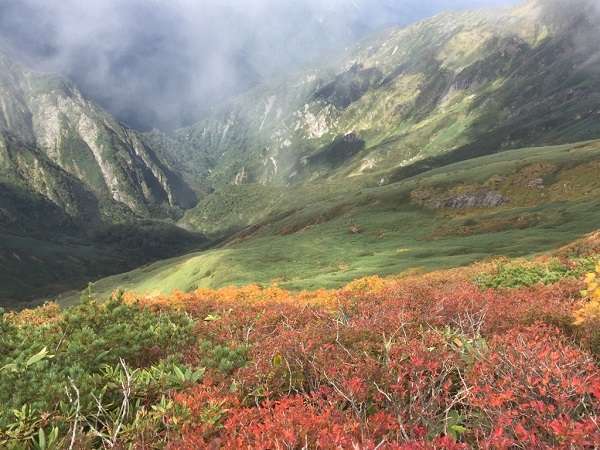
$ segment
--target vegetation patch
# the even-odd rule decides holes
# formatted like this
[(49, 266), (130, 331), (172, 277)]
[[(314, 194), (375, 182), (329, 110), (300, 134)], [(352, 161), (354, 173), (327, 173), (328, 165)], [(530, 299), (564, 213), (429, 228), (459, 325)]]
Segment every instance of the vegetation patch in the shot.
[(98, 303), (91, 299), (84, 300), (82, 304), (64, 311), (52, 304), (19, 313), (0, 312), (0, 447), (14, 449), (105, 448), (114, 446), (116, 442), (143, 439), (157, 432), (167, 432), (178, 425), (162, 421), (165, 413), (177, 407), (167, 400), (170, 390), (183, 388), (202, 379), (203, 369), (186, 366), (183, 354), (193, 342), (192, 333), (194, 322), (186, 313), (166, 311), (157, 314), (137, 305), (125, 304), (119, 296), (105, 303)]
[(510, 261), (498, 262), (495, 268), (492, 272), (480, 274), (475, 280), (478, 285), (484, 288), (517, 288), (531, 286), (538, 284), (551, 284), (556, 283), (564, 279), (577, 279), (582, 277), (586, 273), (590, 272), (594, 268), (595, 258), (582, 258), (567, 260), (556, 258), (551, 258), (546, 261), (529, 261), (514, 262)]
[[(150, 297), (127, 293), (102, 304), (86, 297), (80, 305), (63, 310), (54, 304), (0, 316), (0, 447), (10, 449), (59, 449), (144, 448), (148, 449), (329, 448), (524, 448), (547, 447), (592, 448), (600, 438), (597, 420), (600, 409), (600, 372), (598, 368), (598, 256), (507, 262), (495, 268), (489, 263), (451, 270), (384, 278), (375, 276), (356, 280), (336, 290), (292, 292), (276, 287), (245, 286)], [(578, 245), (582, 249), (595, 240), (592, 235)], [(485, 290), (472, 279), (488, 282)]]

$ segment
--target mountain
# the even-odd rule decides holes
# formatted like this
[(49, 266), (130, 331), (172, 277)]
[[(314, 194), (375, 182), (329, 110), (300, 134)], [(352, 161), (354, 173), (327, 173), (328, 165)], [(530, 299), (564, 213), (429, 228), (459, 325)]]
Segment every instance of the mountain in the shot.
[[(600, 400), (600, 174), (599, 85), (595, 3), (582, 0), (532, 0), (515, 9), (440, 16), (404, 29), (392, 29), (367, 41), (327, 68), (251, 91), (188, 129), (140, 134), (121, 125), (62, 80), (33, 74), (7, 62), (1, 71), (0, 270), (0, 307), (0, 449), (175, 448), (179, 449), (298, 448), (430, 449), (529, 448), (598, 449)], [(51, 294), (54, 301), (24, 309)], [(79, 288), (95, 279), (82, 296)]]
[(199, 123), (170, 135), (154, 132), (144, 136), (145, 140), (203, 194), (197, 206), (186, 212), (180, 224), (216, 238), (226, 238), (225, 243), (211, 250), (156, 263), (152, 267), (100, 281), (97, 288), (105, 294), (119, 286), (142, 292), (162, 292), (257, 282), (276, 282), (288, 288), (335, 287), (362, 275), (395, 273), (416, 268), (449, 267), (496, 255), (521, 256), (546, 251), (596, 229), (597, 175), (600, 128), (600, 56), (593, 44), (600, 18), (593, 2), (579, 0), (575, 9), (566, 1), (531, 0), (515, 8), (444, 14), (405, 28), (392, 28), (365, 41), (329, 66), (256, 89), (219, 108)]
[(12, 175), (15, 181), (24, 183), (32, 190), (43, 195), (72, 215), (81, 213), (77, 197), (89, 204), (89, 194), (94, 195), (104, 207), (115, 203), (141, 216), (172, 214), (175, 210), (192, 206), (196, 200), (194, 194), (142, 141), (137, 133), (121, 125), (108, 114), (87, 99), (69, 82), (56, 76), (33, 73), (14, 63), (6, 56), (0, 54), (0, 166), (5, 177)]
[[(595, 174), (600, 132), (600, 55), (594, 45), (600, 14), (593, 1), (577, 0), (577, 9), (564, 0), (530, 0), (517, 7), (443, 14), (404, 28), (392, 27), (363, 41), (326, 65), (257, 87), (223, 105), (218, 105), (196, 125), (168, 133), (157, 130), (141, 134), (124, 126), (80, 94), (72, 84), (60, 78), (33, 73), (4, 58), (2, 69), (2, 202), (2, 230), (14, 236), (0, 253), (10, 284), (23, 272), (22, 261), (38, 275), (56, 253), (65, 268), (73, 266), (63, 243), (76, 238), (77, 267), (91, 268), (76, 277), (79, 284), (170, 256), (177, 258), (97, 283), (104, 294), (121, 286), (147, 291), (278, 281), (292, 288), (337, 286), (359, 275), (463, 264), (498, 254), (520, 256), (545, 251), (593, 230), (596, 186)], [(40, 277), (37, 294), (56, 279), (70, 279), (62, 273)], [(212, 240), (211, 250), (180, 256), (187, 250), (206, 250), (205, 236)], [(44, 255), (38, 255), (39, 241), (52, 243)]]
[(251, 183), (289, 185), (326, 179), (346, 179), (365, 174), (377, 183), (398, 180), (407, 166), (441, 156), (462, 159), (512, 148), (573, 142), (599, 136), (600, 61), (593, 37), (597, 35), (598, 16), (591, 1), (578, 0), (578, 8), (569, 8), (569, 3), (550, 0), (532, 0), (514, 9), (496, 9), (444, 14), (405, 28), (392, 28), (363, 42), (326, 68), (312, 71), (256, 89), (217, 109), (206, 119), (169, 137), (154, 133), (146, 138), (155, 145), (165, 147), (174, 166), (191, 181), (212, 190), (231, 184)]
[[(86, 98), (69, 82), (57, 76), (31, 72), (0, 53), (0, 237), (0, 264), (2, 268), (0, 301), (5, 302), (12, 298), (46, 294), (74, 287), (81, 287), (87, 280), (128, 269), (159, 257), (171, 256), (198, 243), (198, 238), (163, 221), (181, 215), (183, 210), (196, 204), (196, 195), (142, 140), (138, 133), (121, 125), (107, 113)], [(25, 273), (31, 278), (26, 282), (21, 281)]]
[[(21, 58), (36, 69), (60, 73), (73, 80), (85, 96), (92, 98), (122, 121), (137, 129), (171, 128), (193, 124), (210, 105), (244, 91), (262, 81), (267, 82), (275, 76), (282, 76), (307, 65), (314, 64), (356, 42), (358, 38), (392, 23), (409, 23), (432, 14), (441, 7), (438, 0), (426, 4), (418, 0), (352, 0), (303, 1), (275, 0), (255, 0), (250, 9), (246, 3), (229, 1), (177, 2), (134, 0), (85, 4), (77, 1), (45, 2), (38, 0), (3, 0), (0, 4), (0, 40), (18, 51)], [(484, 0), (455, 0), (450, 7), (461, 8)], [(97, 16), (110, 16), (112, 20), (98, 20)]]

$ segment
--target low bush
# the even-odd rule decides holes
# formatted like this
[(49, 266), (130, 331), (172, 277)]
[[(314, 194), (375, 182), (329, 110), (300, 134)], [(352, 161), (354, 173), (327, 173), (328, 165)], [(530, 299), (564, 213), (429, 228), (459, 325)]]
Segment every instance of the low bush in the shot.
[(587, 274), (586, 279), (586, 290), (582, 292), (586, 301), (580, 308), (575, 311), (575, 319), (574, 323), (578, 328), (583, 341), (587, 344), (593, 354), (600, 357), (600, 262), (595, 266), (595, 271)]
[(538, 284), (552, 284), (564, 279), (576, 279), (580, 278), (594, 266), (594, 258), (579, 258), (571, 260), (561, 260), (554, 257), (548, 261), (540, 262), (499, 263), (493, 272), (481, 274), (475, 278), (475, 282), (480, 286), (484, 288), (515, 288), (532, 286)]
[[(137, 306), (125, 304), (119, 297), (102, 304), (89, 300), (62, 313), (53, 305), (17, 314), (3, 314), (0, 319), (0, 443), (10, 447), (12, 441), (23, 440), (32, 444), (47, 427), (58, 430), (62, 438), (76, 426), (75, 434), (88, 432), (92, 429), (104, 432), (125, 400), (137, 404), (120, 419), (124, 424), (134, 416), (133, 410), (151, 406), (174, 388), (182, 388), (187, 380), (198, 380), (201, 374), (185, 367), (178, 362), (181, 352), (192, 343), (193, 321), (185, 314), (173, 311), (158, 314)], [(88, 419), (94, 421), (94, 426), (82, 423)], [(89, 419), (99, 414), (103, 416)]]
[[(356, 281), (339, 290), (293, 293), (274, 287), (247, 286), (143, 298), (131, 294), (102, 303), (89, 300), (64, 312), (54, 305), (17, 313), (2, 313), (0, 323), (0, 447), (11, 449), (71, 448), (192, 449), (284, 448), (311, 449), (357, 448), (368, 449), (572, 448), (593, 448), (600, 439), (600, 372), (597, 358), (599, 269), (585, 278), (577, 274), (592, 270), (588, 259), (564, 260), (537, 261), (530, 266), (500, 270), (500, 277), (485, 289), (472, 281), (485, 265), (427, 274), (415, 274), (393, 279), (373, 277)], [(582, 299), (582, 284), (588, 284)]]

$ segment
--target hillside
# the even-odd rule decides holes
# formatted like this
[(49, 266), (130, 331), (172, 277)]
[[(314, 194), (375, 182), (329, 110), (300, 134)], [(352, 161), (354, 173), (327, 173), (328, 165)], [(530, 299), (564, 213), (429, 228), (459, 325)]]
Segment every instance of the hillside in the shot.
[(356, 178), (368, 178), (371, 185), (395, 181), (406, 167), (430, 158), (445, 155), (449, 158), (465, 159), (502, 150), (582, 141), (600, 136), (597, 119), (600, 82), (600, 73), (594, 39), (598, 15), (593, 2), (577, 0), (577, 7), (569, 7), (570, 1), (531, 0), (513, 9), (443, 14), (405, 28), (392, 28), (353, 47), (325, 67), (306, 71), (291, 79), (276, 80), (214, 110), (212, 114), (192, 127), (179, 130), (173, 137), (151, 132), (146, 138), (192, 183), (209, 192), (227, 185), (258, 184), (284, 186), (320, 182), (325, 179), (357, 183)]
[(76, 189), (93, 193), (100, 203), (109, 204), (115, 202), (138, 214), (148, 215), (151, 211), (158, 215), (169, 213), (167, 209), (193, 206), (195, 195), (142, 142), (137, 133), (120, 125), (107, 113), (83, 97), (73, 85), (57, 76), (34, 73), (13, 62), (5, 54), (0, 54), (0, 98), (3, 104), (0, 119), (0, 160), (3, 179), (11, 177), (52, 201), (72, 216), (78, 216)]
[[(33, 73), (4, 57), (0, 71), (2, 110), (0, 153), (0, 186), (6, 194), (0, 200), (0, 264), (3, 268), (4, 304), (19, 296), (27, 300), (81, 287), (92, 280), (103, 295), (119, 287), (145, 292), (160, 292), (251, 283), (278, 283), (290, 289), (336, 287), (360, 276), (456, 266), (499, 255), (520, 256), (542, 253), (594, 229), (599, 127), (600, 73), (594, 39), (599, 11), (590, 0), (577, 0), (578, 9), (560, 0), (530, 0), (517, 7), (442, 14), (404, 28), (389, 28), (354, 46), (324, 66), (308, 69), (290, 78), (274, 80), (211, 110), (198, 124), (172, 133), (157, 132), (139, 133), (124, 126), (80, 94), (72, 84), (55, 76)], [(31, 274), (35, 283), (19, 283), (22, 273)], [(78, 294), (68, 293), (60, 297), (71, 303)]]
[(192, 190), (145, 145), (137, 133), (117, 123), (110, 115), (82, 96), (73, 85), (58, 76), (31, 72), (0, 52), (0, 304), (13, 305), (17, 302), (52, 295), (68, 289), (81, 289), (89, 280), (130, 269), (146, 262), (198, 248), (205, 242), (201, 237), (181, 230), (163, 220), (180, 216), (183, 210), (195, 205), (196, 197)]
[[(550, 250), (596, 229), (600, 219), (598, 167), (600, 157), (600, 140), (577, 144), (513, 150), (453, 164), (389, 185), (372, 188), (335, 183), (289, 189), (260, 186), (236, 186), (210, 197), (200, 203), (196, 212), (188, 214), (189, 227), (202, 226), (209, 231), (223, 227), (246, 228), (217, 248), (155, 263), (129, 273), (98, 281), (93, 289), (104, 297), (119, 288), (146, 294), (170, 293), (174, 290), (190, 291), (200, 287), (214, 288), (252, 283), (271, 284), (293, 289), (331, 288), (340, 286), (356, 278), (373, 274), (384, 275), (414, 270), (429, 270), (444, 267), (455, 267), (495, 256), (526, 256)], [(227, 211), (214, 223), (207, 221), (213, 210)], [(197, 210), (208, 212), (199, 219)], [(256, 209), (248, 209), (249, 204), (257, 205)]]
[[(61, 76), (34, 72), (0, 50), (0, 449), (5, 450), (365, 450), (600, 449), (600, 90), (600, 8), (595, 0), (527, 0), (517, 7), (445, 13), (406, 27), (390, 27), (329, 58), (327, 63), (254, 88), (220, 105), (193, 105), (181, 112), (208, 111), (195, 125), (174, 131), (136, 131), (121, 123)], [(121, 77), (131, 68), (185, 42), (161, 29), (147, 31), (152, 17), (134, 9), (145, 51), (138, 61), (120, 61)], [(370, 2), (336, 2), (304, 27), (306, 34), (359, 14)], [(122, 24), (122, 0), (90, 12), (92, 18)], [(282, 12), (298, 10), (313, 19), (312, 2), (277, 2)], [(109, 59), (130, 54), (125, 43), (106, 42)], [(58, 19), (47, 18), (61, 32), (54, 41), (78, 35)], [(199, 92), (182, 92), (179, 104), (193, 103)], [(163, 18), (172, 26), (191, 26), (177, 15)], [(276, 25), (272, 9), (254, 13)], [(228, 17), (232, 10), (216, 1), (215, 8)], [(217, 22), (209, 13), (201, 4), (202, 20)], [(233, 74), (218, 71), (225, 86)]]
[(327, 66), (258, 88), (221, 107), (206, 119), (169, 137), (156, 131), (143, 137), (203, 195), (178, 223), (225, 242), (209, 251), (160, 262), (95, 284), (104, 296), (119, 287), (147, 293), (253, 283), (277, 283), (287, 288), (337, 287), (359, 276), (456, 266), (499, 255), (522, 256), (544, 252), (594, 229), (596, 220), (598, 142), (576, 142), (600, 136), (597, 119), (600, 78), (595, 49), (588, 38), (594, 36), (597, 11), (591, 2), (580, 0), (576, 9), (560, 1), (531, 0), (511, 9), (444, 14), (405, 28), (392, 28), (365, 41)]
[(107, 302), (87, 297), (80, 305), (62, 311), (55, 303), (17, 313), (0, 313), (0, 446), (7, 449), (122, 448), (195, 450), (200, 448), (233, 449), (249, 448), (366, 449), (593, 448), (600, 442), (599, 295), (597, 283), (600, 242), (598, 232), (557, 251), (553, 256), (529, 261), (507, 261), (427, 274), (384, 279), (373, 277), (357, 280), (340, 289), (293, 293), (274, 287), (263, 289), (256, 286), (198, 291), (154, 299), (122, 294)]

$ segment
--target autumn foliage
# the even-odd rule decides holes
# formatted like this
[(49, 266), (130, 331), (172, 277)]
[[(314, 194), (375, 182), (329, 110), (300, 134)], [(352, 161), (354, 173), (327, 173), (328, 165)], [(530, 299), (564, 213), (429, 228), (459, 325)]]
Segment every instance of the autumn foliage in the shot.
[[(224, 449), (490, 449), (597, 448), (600, 443), (600, 376), (597, 341), (600, 318), (598, 312), (600, 271), (576, 278), (581, 262), (531, 261), (518, 270), (493, 270), (494, 264), (386, 279), (374, 277), (358, 280), (341, 289), (294, 293), (279, 288), (252, 286), (197, 291), (150, 298), (129, 294), (112, 306), (111, 320), (140, 311), (139, 324), (152, 324), (152, 316), (170, 319), (153, 326), (177, 352), (176, 368), (173, 364), (174, 350), (159, 347), (144, 351), (138, 374), (145, 390), (133, 390), (144, 407), (129, 419), (114, 440), (115, 448)], [(53, 305), (41, 309), (6, 316), (6, 326), (33, 323), (63, 329), (64, 315)], [(488, 280), (518, 276), (519, 288), (485, 287), (478, 283), (483, 271)], [(84, 426), (65, 425), (64, 430), (76, 430), (92, 448), (99, 443)], [(566, 276), (546, 280), (522, 275), (543, 273), (547, 267)], [(188, 334), (184, 340), (169, 331), (175, 321)], [(105, 310), (89, 306), (95, 312), (87, 320), (96, 323)], [(137, 365), (135, 354), (127, 360)], [(532, 278), (536, 284), (522, 283)]]
[(586, 288), (582, 293), (583, 297), (588, 299), (575, 313), (575, 325), (577, 325), (582, 335), (582, 339), (596, 356), (600, 356), (600, 263), (595, 267), (595, 271), (588, 273), (585, 279)]
[(399, 449), (520, 448), (591, 448), (600, 443), (600, 371), (579, 330), (582, 312), (594, 309), (581, 303), (581, 281), (565, 279), (557, 283), (513, 289), (485, 290), (473, 283), (473, 268), (386, 280), (376, 277), (360, 280), (341, 290), (294, 294), (277, 288), (248, 287), (175, 294), (171, 297), (129, 300), (151, 310), (180, 309), (197, 319), (196, 334), (216, 344), (248, 347), (247, 363), (226, 375), (213, 370), (208, 381), (176, 396), (176, 400), (190, 409), (194, 419), (185, 427), (179, 440), (169, 443), (171, 449), (218, 448), (227, 449), (324, 448)]

